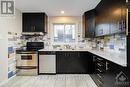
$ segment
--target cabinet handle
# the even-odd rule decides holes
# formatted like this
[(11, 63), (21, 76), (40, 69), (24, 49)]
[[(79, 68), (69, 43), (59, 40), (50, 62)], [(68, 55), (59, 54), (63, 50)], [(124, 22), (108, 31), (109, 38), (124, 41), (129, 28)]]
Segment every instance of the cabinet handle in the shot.
[(31, 26), (31, 31), (33, 31), (33, 26)]
[(100, 73), (104, 72), (99, 69), (96, 70), (99, 71)]
[(66, 57), (66, 53), (64, 53), (65, 58)]
[(93, 56), (93, 62), (96, 62), (96, 56)]
[(97, 81), (101, 84), (103, 84), (103, 82), (101, 82), (98, 78)]
[(126, 33), (127, 37), (129, 32), (128, 31), (128, 9), (127, 7), (126, 16)]
[(93, 58), (96, 58), (96, 56), (93, 56)]
[(98, 63), (96, 64), (101, 67), (104, 66)]
[(31, 30), (34, 31), (36, 30), (36, 27), (35, 26), (31, 26)]
[(102, 87), (98, 84), (97, 85), (98, 87)]
[(96, 75), (100, 78), (104, 78), (99, 74)]
[(68, 56), (67, 52), (66, 54), (65, 52), (65, 56)]
[(78, 53), (78, 57), (80, 57), (80, 53)]
[(34, 26), (33, 28), (35, 32), (36, 27)]
[(98, 59), (97, 60), (102, 61), (104, 60), (100, 58), (96, 58)]
[(109, 63), (107, 61), (106, 64), (106, 70), (110, 69), (108, 67)]

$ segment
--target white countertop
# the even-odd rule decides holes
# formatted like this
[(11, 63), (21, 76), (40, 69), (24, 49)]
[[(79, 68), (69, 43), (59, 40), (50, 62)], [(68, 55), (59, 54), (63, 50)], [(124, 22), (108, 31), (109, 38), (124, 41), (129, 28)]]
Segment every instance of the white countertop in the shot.
[(104, 51), (95, 50), (87, 49), (77, 49), (73, 50), (69, 49), (60, 50), (56, 49), (42, 49), (38, 51), (87, 51), (91, 53), (101, 57), (108, 60), (113, 62), (124, 67), (128, 66), (127, 65), (127, 60), (126, 53), (125, 52), (119, 53), (112, 51), (114, 52), (108, 51), (110, 52)]
[(124, 67), (128, 66), (127, 65), (127, 59), (125, 51), (124, 53), (108, 52), (101, 51), (93, 50), (88, 50), (88, 52), (90, 52), (96, 55), (108, 60), (120, 65)]

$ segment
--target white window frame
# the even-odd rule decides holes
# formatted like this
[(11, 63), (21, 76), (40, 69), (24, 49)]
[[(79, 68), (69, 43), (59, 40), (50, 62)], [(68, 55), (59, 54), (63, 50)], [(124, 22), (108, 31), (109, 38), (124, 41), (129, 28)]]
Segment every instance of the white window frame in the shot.
[[(75, 44), (77, 41), (77, 30), (78, 32), (76, 23), (54, 23), (52, 24), (53, 28), (53, 37), (52, 41), (53, 39), (53, 44)], [(65, 25), (75, 25), (75, 41), (73, 42), (68, 43), (66, 42), (55, 42), (54, 39), (54, 25), (64, 25), (65, 28)], [(64, 27), (64, 31), (65, 33), (65, 29)]]

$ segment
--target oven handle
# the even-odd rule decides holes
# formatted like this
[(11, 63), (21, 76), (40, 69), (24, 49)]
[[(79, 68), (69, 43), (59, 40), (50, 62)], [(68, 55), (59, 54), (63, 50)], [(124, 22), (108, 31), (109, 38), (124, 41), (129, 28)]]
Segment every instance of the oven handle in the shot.
[(15, 68), (20, 69), (24, 69), (26, 70), (31, 69), (37, 69), (37, 66), (18, 66)]
[(19, 52), (16, 54), (37, 54), (37, 52)]

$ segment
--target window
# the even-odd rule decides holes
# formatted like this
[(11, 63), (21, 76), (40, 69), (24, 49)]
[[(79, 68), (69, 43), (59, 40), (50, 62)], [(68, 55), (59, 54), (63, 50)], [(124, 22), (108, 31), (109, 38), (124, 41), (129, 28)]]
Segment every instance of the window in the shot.
[(76, 28), (75, 24), (54, 24), (54, 42), (58, 42), (69, 43), (75, 42)]

